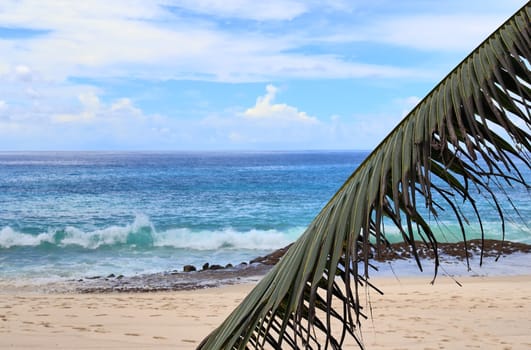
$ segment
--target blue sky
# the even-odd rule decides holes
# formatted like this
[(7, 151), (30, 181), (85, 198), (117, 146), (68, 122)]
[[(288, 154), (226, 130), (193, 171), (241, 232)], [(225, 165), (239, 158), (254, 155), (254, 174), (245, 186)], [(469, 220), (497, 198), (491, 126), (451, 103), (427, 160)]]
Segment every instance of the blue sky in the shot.
[(3, 0), (0, 5), (0, 150), (266, 150), (371, 149), (456, 65), (487, 36), (527, 2), (522, 0), (479, 0), (460, 1), (403, 0), (330, 1), (276, 0), (265, 1), (241, 0), (123, 0), (101, 1)]

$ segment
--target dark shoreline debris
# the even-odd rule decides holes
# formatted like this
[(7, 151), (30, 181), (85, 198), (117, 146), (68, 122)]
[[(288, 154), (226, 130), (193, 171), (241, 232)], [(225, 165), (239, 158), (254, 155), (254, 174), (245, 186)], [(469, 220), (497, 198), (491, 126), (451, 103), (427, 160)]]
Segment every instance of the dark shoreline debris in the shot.
[[(271, 269), (284, 255), (291, 246), (287, 246), (262, 257), (258, 257), (247, 263), (243, 262), (235, 266), (228, 264), (224, 266), (215, 264), (205, 263), (200, 270), (192, 265), (185, 265), (182, 271), (177, 270), (165, 272), (133, 276), (128, 276), (109, 274), (106, 279), (99, 276), (93, 276), (58, 284), (53, 284), (45, 288), (50, 291), (61, 292), (98, 293), (121, 292), (150, 292), (200, 289), (240, 283), (247, 281), (257, 281)], [(438, 253), (446, 259), (451, 258), (458, 260), (463, 260), (467, 257), (479, 257), (482, 245), (484, 257), (506, 256), (515, 253), (531, 253), (531, 245), (517, 242), (493, 240), (478, 240), (467, 240), (467, 251), (465, 251), (463, 242), (438, 244)], [(403, 243), (395, 243), (381, 249), (379, 253), (374, 249), (371, 259), (380, 262), (409, 259), (413, 258), (410, 247)], [(420, 242), (417, 246), (420, 259), (433, 259), (434, 255), (432, 250)]]
[[(486, 239), (482, 243), (481, 239), (467, 240), (466, 245), (468, 249), (466, 251), (464, 242), (447, 243), (439, 242), (437, 245), (438, 254), (456, 258), (460, 260), (464, 260), (473, 256), (480, 256), (483, 244), (483, 257), (490, 257), (504, 256), (516, 253), (531, 253), (531, 245), (519, 242), (505, 241)], [(379, 254), (375, 251), (373, 252), (374, 260), (381, 262), (388, 261), (409, 259), (413, 258), (410, 246), (402, 242), (400, 243), (394, 243), (380, 251)], [(417, 245), (417, 250), (418, 256), (422, 259), (434, 259), (434, 254), (433, 250), (424, 244), (419, 242)]]

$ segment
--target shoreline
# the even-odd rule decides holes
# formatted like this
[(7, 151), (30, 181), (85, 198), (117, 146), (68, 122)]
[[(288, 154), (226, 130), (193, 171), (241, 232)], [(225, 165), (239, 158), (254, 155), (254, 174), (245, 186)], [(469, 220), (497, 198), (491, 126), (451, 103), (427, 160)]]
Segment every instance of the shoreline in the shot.
[[(204, 289), (258, 281), (283, 257), (290, 245), (263, 256), (257, 257), (249, 262), (234, 266), (229, 265), (225, 266), (205, 264), (200, 271), (192, 266), (193, 270), (187, 272), (175, 270), (156, 273), (126, 276), (111, 274), (104, 276), (87, 276), (83, 278), (33, 284), (29, 281), (21, 282), (0, 281), (0, 293), (98, 293), (157, 292)], [(440, 264), (437, 275), (475, 277), (492, 275), (496, 276), (507, 275), (531, 275), (531, 245), (511, 241), (485, 240), (483, 254), (481, 258), (481, 240), (469, 240), (465, 255), (465, 247), (462, 242), (452, 243), (440, 243), (438, 248)], [(420, 270), (407, 246), (403, 243), (395, 243), (381, 250), (379, 256), (375, 250), (370, 264), (376, 269), (370, 269), (370, 277), (412, 277), (419, 276), (433, 278), (435, 274), (434, 254), (423, 245), (418, 245), (418, 254), (424, 270)]]

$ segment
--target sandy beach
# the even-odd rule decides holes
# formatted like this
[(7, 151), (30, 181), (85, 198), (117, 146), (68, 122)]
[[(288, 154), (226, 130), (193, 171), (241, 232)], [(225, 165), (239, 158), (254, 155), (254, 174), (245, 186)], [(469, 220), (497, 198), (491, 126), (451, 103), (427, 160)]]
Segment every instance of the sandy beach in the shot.
[[(199, 290), (149, 293), (92, 293), (84, 294), (66, 293), (3, 293), (0, 297), (0, 348), (35, 349), (194, 349), (203, 337), (218, 325), (242, 299), (254, 285), (250, 283)], [(363, 323), (363, 336), (367, 349), (531, 349), (531, 275), (504, 277), (459, 277), (460, 287), (452, 278), (439, 276), (434, 286), (427, 277), (373, 278), (373, 282), (386, 293), (382, 296), (371, 291), (372, 311), (373, 317)], [(357, 348), (351, 344), (344, 348)]]

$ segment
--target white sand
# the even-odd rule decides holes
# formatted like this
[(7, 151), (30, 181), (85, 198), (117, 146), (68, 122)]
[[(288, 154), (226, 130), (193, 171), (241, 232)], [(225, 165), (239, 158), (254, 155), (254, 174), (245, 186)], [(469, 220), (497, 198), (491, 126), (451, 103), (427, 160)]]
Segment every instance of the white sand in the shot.
[[(251, 289), (253, 285), (239, 285), (203, 290), (162, 293), (110, 294), (30, 294), (0, 293), (0, 348), (37, 349), (194, 349), (203, 337), (218, 325)], [(373, 318), (364, 322), (363, 335), (367, 349), (531, 349), (531, 276), (508, 277), (465, 277), (457, 279), (464, 285), (460, 288), (452, 279), (440, 276), (432, 287), (428, 278), (376, 278), (372, 281), (386, 293), (383, 297), (371, 292)], [(356, 348), (349, 345), (344, 348)]]

